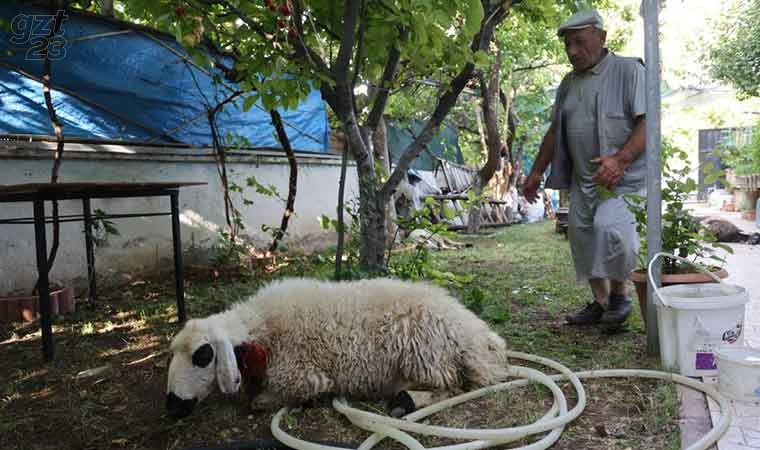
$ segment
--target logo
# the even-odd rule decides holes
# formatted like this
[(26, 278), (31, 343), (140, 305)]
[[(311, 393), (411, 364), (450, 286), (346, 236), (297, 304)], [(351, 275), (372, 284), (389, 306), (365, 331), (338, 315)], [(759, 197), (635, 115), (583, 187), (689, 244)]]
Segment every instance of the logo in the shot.
[[(67, 42), (63, 35), (64, 31), (59, 28), (51, 37), (51, 32), (55, 24), (56, 15), (30, 15), (23, 14), (15, 16), (11, 24), (11, 28), (13, 36), (10, 40), (14, 45), (30, 45), (25, 56), (27, 60), (43, 60), (46, 50), (49, 60), (60, 60), (64, 58), (66, 54), (65, 46)], [(68, 18), (61, 9), (57, 14), (61, 19), (61, 24)]]
[(725, 331), (722, 336), (722, 340), (727, 343), (732, 344), (739, 340), (741, 336), (743, 326), (741, 322), (736, 325), (736, 328)]

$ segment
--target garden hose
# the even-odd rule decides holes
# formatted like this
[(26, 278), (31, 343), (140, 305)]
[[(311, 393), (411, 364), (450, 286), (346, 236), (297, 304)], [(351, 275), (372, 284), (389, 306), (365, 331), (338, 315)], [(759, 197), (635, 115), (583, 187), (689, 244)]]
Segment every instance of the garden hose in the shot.
[[(479, 450), (516, 441), (532, 435), (549, 432), (543, 438), (531, 444), (514, 448), (521, 450), (546, 450), (559, 439), (565, 426), (577, 418), (586, 406), (586, 392), (579, 379), (631, 377), (657, 379), (682, 384), (704, 393), (719, 404), (721, 411), (720, 419), (713, 429), (686, 450), (706, 450), (716, 443), (726, 432), (731, 422), (730, 403), (716, 389), (703, 383), (678, 374), (651, 370), (627, 369), (599, 370), (574, 372), (556, 361), (534, 355), (509, 351), (508, 357), (537, 363), (559, 371), (558, 375), (549, 376), (535, 369), (511, 365), (509, 375), (521, 379), (486, 387), (438, 402), (398, 419), (353, 408), (343, 399), (333, 399), (333, 407), (357, 426), (373, 433), (355, 450), (369, 450), (386, 437), (396, 440), (411, 450)], [(460, 403), (493, 393), (512, 389), (528, 384), (531, 380), (549, 388), (554, 398), (553, 405), (544, 416), (532, 424), (508, 428), (492, 429), (477, 429), (455, 428), (422, 424), (414, 422)], [(341, 447), (311, 442), (291, 436), (280, 428), (281, 418), (288, 412), (288, 408), (282, 408), (274, 416), (271, 423), (271, 430), (275, 438), (287, 446), (297, 450), (347, 450)], [(408, 432), (425, 435), (470, 440), (464, 443), (426, 448)], [(560, 380), (569, 380), (577, 393), (577, 404), (568, 412), (566, 398), (555, 382)]]

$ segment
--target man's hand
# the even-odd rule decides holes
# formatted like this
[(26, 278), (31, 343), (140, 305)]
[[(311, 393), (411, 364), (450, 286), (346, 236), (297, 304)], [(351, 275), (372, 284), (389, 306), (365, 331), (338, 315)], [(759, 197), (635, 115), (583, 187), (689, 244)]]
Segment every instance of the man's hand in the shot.
[(541, 182), (541, 176), (531, 173), (527, 178), (524, 183), (523, 188), (523, 194), (526, 199), (529, 203), (534, 203), (537, 199), (537, 192)]
[(608, 189), (611, 189), (622, 179), (626, 165), (624, 163), (614, 156), (603, 156), (592, 160), (591, 161), (592, 163), (599, 164), (599, 166), (592, 178), (593, 181), (602, 186)]

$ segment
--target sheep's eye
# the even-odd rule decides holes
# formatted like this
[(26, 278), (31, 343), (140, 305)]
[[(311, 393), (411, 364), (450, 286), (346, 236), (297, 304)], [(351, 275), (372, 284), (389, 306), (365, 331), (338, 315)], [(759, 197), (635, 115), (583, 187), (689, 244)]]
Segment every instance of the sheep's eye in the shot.
[(214, 352), (212, 346), (207, 343), (197, 349), (193, 354), (192, 359), (193, 365), (200, 367), (205, 367), (211, 363), (214, 357)]

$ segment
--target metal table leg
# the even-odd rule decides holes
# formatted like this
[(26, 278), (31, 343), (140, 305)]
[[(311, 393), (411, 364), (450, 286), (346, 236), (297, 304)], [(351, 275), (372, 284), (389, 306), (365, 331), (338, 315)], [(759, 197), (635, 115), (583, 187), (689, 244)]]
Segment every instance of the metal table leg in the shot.
[(96, 278), (94, 260), (94, 253), (92, 235), (92, 228), (91, 209), (90, 198), (83, 198), (83, 208), (85, 231), (86, 257), (87, 261), (89, 288), (89, 301), (91, 305), (94, 305), (97, 296), (96, 293)]
[(177, 300), (178, 319), (181, 324), (187, 320), (184, 299), (184, 281), (180, 232), (179, 212), (178, 203), (178, 191), (170, 192), (172, 226), (173, 244), (175, 271), (176, 294)]
[(38, 290), (40, 310), (43, 353), (44, 361), (52, 361), (55, 356), (55, 352), (52, 331), (52, 327), (49, 286), (48, 281), (48, 269), (45, 218), (44, 200), (40, 198), (34, 198), (34, 208), (35, 241), (37, 265), (38, 269)]

